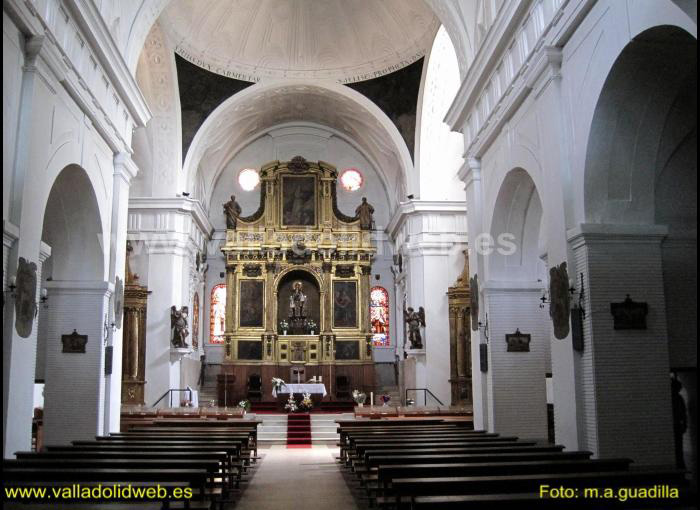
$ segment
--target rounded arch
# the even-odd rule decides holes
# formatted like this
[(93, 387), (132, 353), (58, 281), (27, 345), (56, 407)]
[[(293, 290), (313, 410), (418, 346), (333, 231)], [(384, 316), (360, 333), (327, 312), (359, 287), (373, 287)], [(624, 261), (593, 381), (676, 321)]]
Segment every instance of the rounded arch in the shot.
[(409, 151), (397, 128), (387, 116), (369, 99), (348, 87), (333, 83), (311, 83), (301, 80), (285, 80), (257, 84), (247, 88), (224, 102), (211, 113), (197, 132), (187, 153), (183, 167), (186, 186), (192, 190), (201, 168), (206, 167), (208, 171), (218, 172), (231, 158), (233, 149), (240, 146), (243, 141), (272, 127), (287, 122), (302, 121), (313, 122), (336, 130), (355, 141), (359, 147), (375, 161), (387, 185), (391, 202), (395, 204), (417, 187), (417, 181)]
[[(652, 28), (637, 35), (619, 54), (606, 78), (594, 111), (585, 159), (584, 204), (586, 221), (592, 223), (654, 224), (655, 220), (655, 185), (660, 159), (668, 157), (663, 153), (669, 149), (662, 146), (664, 134), (669, 132), (669, 122), (677, 121), (677, 135), (686, 136), (689, 128), (695, 130), (696, 118), (680, 120), (674, 109), (679, 97), (688, 98), (689, 85), (697, 84), (697, 45), (695, 39), (678, 27), (666, 25)], [(696, 100), (689, 105), (695, 108)]]
[[(306, 327), (307, 320), (315, 322), (317, 331), (319, 330), (324, 316), (325, 300), (326, 293), (323, 288), (321, 279), (314, 272), (302, 267), (291, 267), (282, 272), (275, 280), (274, 289), (274, 297), (276, 324), (277, 328), (282, 321), (288, 321), (292, 334), (304, 334), (298, 329)], [(304, 296), (302, 314), (305, 319), (303, 326), (292, 318), (292, 297), (297, 289), (297, 283), (301, 283), (299, 289)], [(295, 304), (293, 317), (298, 317)]]
[(419, 107), (416, 125), (417, 137), (415, 152), (416, 172), (419, 176), (420, 190), (420, 198), (426, 200), (464, 200), (463, 186), (459, 180), (457, 174), (463, 163), (464, 139), (461, 133), (451, 131), (444, 119), (461, 84), (457, 54), (445, 27), (441, 26), (436, 35), (423, 67), (419, 97)]
[(275, 293), (277, 292), (281, 284), (288, 279), (293, 279), (295, 276), (288, 276), (293, 273), (300, 272), (304, 273), (313, 280), (319, 291), (323, 293), (328, 290), (324, 288), (323, 279), (316, 274), (314, 272), (304, 268), (292, 266), (282, 270), (275, 278), (273, 284), (273, 288)]
[(105, 257), (103, 227), (97, 197), (88, 173), (78, 165), (72, 164), (63, 168), (53, 182), (47, 197), (43, 220), (42, 240), (51, 247), (51, 276), (53, 280), (102, 281), (105, 273)]
[(513, 281), (527, 281), (532, 282), (542, 278), (544, 271), (544, 264), (540, 256), (542, 244), (541, 239), (543, 216), (543, 206), (535, 182), (527, 171), (521, 168), (514, 168), (505, 175), (496, 198), (489, 231), (493, 244), (490, 255), (485, 257), (488, 280)]

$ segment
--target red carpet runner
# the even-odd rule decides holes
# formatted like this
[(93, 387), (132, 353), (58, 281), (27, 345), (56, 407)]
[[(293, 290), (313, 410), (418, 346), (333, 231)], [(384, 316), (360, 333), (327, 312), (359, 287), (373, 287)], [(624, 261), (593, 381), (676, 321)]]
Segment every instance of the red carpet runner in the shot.
[(287, 437), (287, 448), (311, 448), (311, 421), (309, 413), (301, 413), (299, 414), (288, 414)]

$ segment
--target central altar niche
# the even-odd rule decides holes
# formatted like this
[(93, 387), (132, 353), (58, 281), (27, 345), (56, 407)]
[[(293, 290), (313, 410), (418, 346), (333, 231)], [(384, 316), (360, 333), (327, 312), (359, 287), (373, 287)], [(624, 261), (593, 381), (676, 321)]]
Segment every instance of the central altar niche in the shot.
[(222, 249), (226, 262), (226, 317), (224, 370), (235, 375), (235, 399), (247, 398), (247, 384), (252, 376), (261, 377), (263, 382), (263, 400), (272, 400), (270, 382), (274, 376), (289, 382), (293, 370), (303, 370), (305, 378), (322, 377), (330, 397), (335, 398), (335, 377), (344, 376), (353, 388), (373, 392), (373, 370), (371, 334), (369, 315), (371, 265), (375, 250), (371, 238), (373, 207), (360, 197), (353, 216), (347, 215), (338, 210), (336, 192), (337, 170), (328, 163), (307, 161), (300, 156), (288, 162), (276, 161), (263, 166), (260, 171), (261, 195), (258, 210), (250, 216), (241, 216), (241, 208), (233, 196), (224, 206), (227, 227), (225, 244)]

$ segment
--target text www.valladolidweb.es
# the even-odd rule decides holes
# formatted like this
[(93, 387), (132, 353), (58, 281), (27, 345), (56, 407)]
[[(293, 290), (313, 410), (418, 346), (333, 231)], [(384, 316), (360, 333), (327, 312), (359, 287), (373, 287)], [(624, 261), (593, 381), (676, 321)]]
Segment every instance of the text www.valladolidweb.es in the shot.
[(27, 501), (48, 500), (163, 500), (182, 500), (191, 499), (194, 491), (189, 487), (181, 487), (167, 488), (159, 485), (145, 486), (134, 486), (130, 484), (103, 484), (84, 486), (75, 483), (69, 486), (53, 487), (34, 486), (30, 487), (4, 487), (5, 500), (23, 500)]

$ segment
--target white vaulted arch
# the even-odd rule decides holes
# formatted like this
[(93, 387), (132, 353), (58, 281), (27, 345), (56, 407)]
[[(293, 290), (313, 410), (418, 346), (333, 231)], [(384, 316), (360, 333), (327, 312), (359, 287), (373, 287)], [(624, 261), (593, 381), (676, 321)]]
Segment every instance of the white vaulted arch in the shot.
[(185, 158), (184, 167), (185, 187), (196, 190), (200, 168), (206, 168), (206, 173), (218, 174), (240, 148), (266, 130), (284, 123), (306, 121), (328, 127), (354, 142), (358, 148), (374, 163), (386, 188), (390, 204), (393, 208), (417, 187), (416, 177), (408, 149), (397, 128), (379, 108), (363, 95), (347, 87), (335, 83), (310, 84), (304, 81), (291, 81), (287, 80), (258, 84), (248, 88), (224, 102), (207, 118), (196, 134)]

